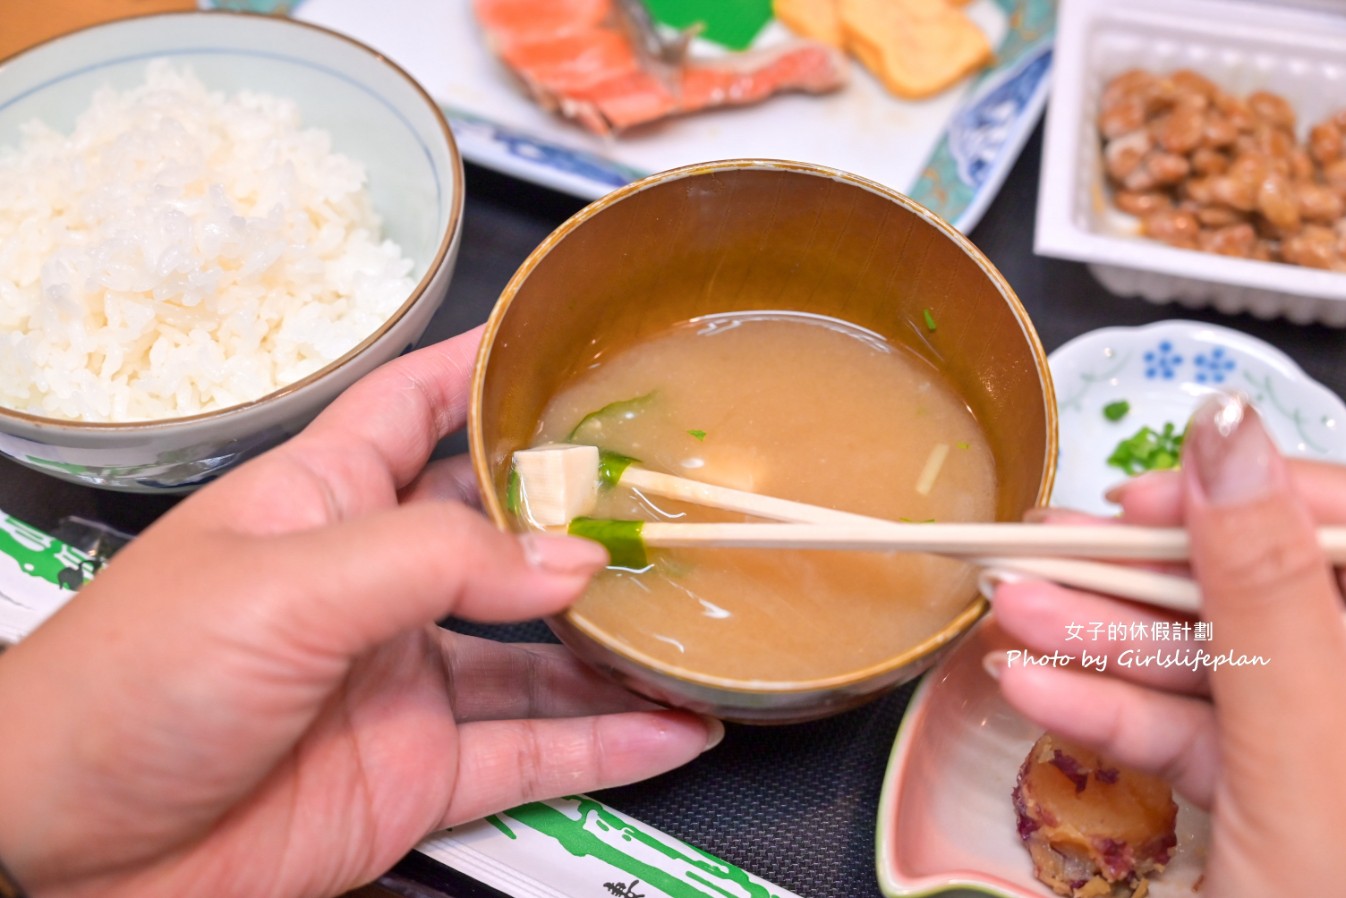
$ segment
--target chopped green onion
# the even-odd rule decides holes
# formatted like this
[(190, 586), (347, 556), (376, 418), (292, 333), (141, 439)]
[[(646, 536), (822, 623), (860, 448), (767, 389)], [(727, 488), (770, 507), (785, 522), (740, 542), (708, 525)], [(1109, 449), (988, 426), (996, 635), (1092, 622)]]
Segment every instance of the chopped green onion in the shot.
[(598, 473), (601, 486), (610, 488), (616, 486), (625, 470), (630, 465), (639, 461), (637, 459), (614, 452), (600, 449)]
[(971, 448), (970, 442), (966, 441), (960, 441), (956, 444), (959, 449), (963, 450), (967, 450)]
[(643, 395), (610, 403), (584, 416), (566, 437), (566, 442), (600, 445), (608, 441), (612, 434), (608, 432), (613, 424), (625, 420), (631, 420), (647, 407), (657, 394), (653, 391)]
[(1175, 426), (1170, 422), (1164, 424), (1160, 432), (1146, 426), (1141, 428), (1133, 435), (1121, 441), (1107, 460), (1108, 465), (1121, 469), (1131, 477), (1149, 471), (1175, 468), (1179, 465), (1184, 434), (1177, 431)]
[(518, 516), (522, 514), (522, 492), (521, 478), (516, 468), (511, 468), (507, 478), (505, 497), (506, 510), (513, 515)]
[(707, 435), (705, 430), (693, 429), (686, 432), (699, 441), (704, 441)]
[(923, 318), (928, 331), (935, 332), (937, 328), (937, 324), (931, 311), (928, 307), (922, 310)]
[(1109, 403), (1103, 407), (1102, 412), (1103, 416), (1109, 421), (1114, 422), (1118, 422), (1130, 412), (1130, 405), (1128, 401), (1124, 400), (1119, 400), (1114, 402)]
[(587, 538), (600, 543), (607, 549), (610, 557), (610, 566), (634, 570), (644, 570), (649, 564), (642, 535), (644, 521), (604, 519), (585, 517), (577, 517), (570, 522), (566, 531), (571, 535)]

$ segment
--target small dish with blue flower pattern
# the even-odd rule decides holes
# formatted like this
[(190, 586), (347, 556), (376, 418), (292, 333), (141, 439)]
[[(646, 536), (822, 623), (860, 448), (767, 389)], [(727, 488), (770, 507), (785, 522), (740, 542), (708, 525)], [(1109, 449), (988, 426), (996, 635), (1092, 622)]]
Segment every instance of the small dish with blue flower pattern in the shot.
[(1112, 514), (1118, 510), (1103, 498), (1105, 491), (1130, 476), (1128, 471), (1108, 461), (1120, 444), (1146, 427), (1161, 435), (1168, 424), (1179, 436), (1202, 397), (1215, 390), (1236, 390), (1250, 397), (1280, 448), (1289, 455), (1346, 463), (1346, 405), (1330, 390), (1310, 378), (1292, 359), (1267, 343), (1233, 329), (1191, 321), (1173, 320), (1135, 328), (1114, 327), (1091, 331), (1063, 345), (1049, 355), (1059, 412), (1060, 450), (1052, 504), (1098, 514)]

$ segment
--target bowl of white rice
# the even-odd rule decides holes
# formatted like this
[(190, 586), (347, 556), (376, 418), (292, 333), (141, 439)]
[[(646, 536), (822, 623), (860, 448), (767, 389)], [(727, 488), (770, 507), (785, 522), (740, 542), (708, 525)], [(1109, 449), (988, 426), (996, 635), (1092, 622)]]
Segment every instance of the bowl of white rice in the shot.
[(190, 12), (131, 18), (67, 34), (0, 62), (0, 453), (64, 479), (125, 491), (185, 491), (289, 437), (356, 379), (416, 344), (446, 294), (458, 246), (463, 208), (463, 164), (444, 117), (430, 96), (400, 68), (371, 49), (334, 32), (283, 18), (224, 12)]

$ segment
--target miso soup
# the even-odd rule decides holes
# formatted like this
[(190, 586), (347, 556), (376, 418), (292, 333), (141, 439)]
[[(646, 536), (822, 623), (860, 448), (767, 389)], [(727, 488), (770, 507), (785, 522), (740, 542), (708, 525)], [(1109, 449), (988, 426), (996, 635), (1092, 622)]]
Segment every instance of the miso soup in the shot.
[[(993, 455), (970, 409), (936, 368), (910, 350), (842, 321), (802, 314), (744, 313), (696, 319), (609, 356), (602, 355), (548, 403), (534, 442), (583, 441), (638, 459), (645, 467), (767, 494), (894, 520), (951, 522), (993, 519), (997, 483)], [(645, 570), (608, 569), (600, 574), (572, 613), (577, 626), (606, 634), (633, 655), (696, 675), (756, 683), (818, 681), (877, 664), (939, 631), (973, 596), (976, 576), (971, 566), (926, 553), (653, 548)], [(644, 495), (619, 485), (603, 491), (595, 517), (674, 521), (753, 520), (747, 517)]]

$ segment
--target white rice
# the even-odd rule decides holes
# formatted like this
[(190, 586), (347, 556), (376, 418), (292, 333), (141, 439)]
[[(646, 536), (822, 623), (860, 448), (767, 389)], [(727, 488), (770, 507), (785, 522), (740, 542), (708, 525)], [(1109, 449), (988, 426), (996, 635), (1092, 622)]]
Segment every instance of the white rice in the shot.
[(181, 416), (244, 403), (298, 380), (344, 354), (376, 330), (410, 295), (412, 263), (392, 241), (382, 240), (361, 164), (332, 150), (328, 133), (303, 126), (294, 102), (248, 91), (232, 96), (209, 92), (192, 73), (160, 60), (149, 64), (146, 84), (124, 93), (102, 88), (67, 136), (35, 121), (24, 126), (20, 147), (0, 150), (0, 405), (54, 418), (123, 422)]

